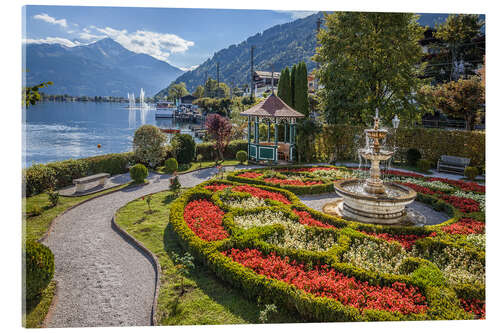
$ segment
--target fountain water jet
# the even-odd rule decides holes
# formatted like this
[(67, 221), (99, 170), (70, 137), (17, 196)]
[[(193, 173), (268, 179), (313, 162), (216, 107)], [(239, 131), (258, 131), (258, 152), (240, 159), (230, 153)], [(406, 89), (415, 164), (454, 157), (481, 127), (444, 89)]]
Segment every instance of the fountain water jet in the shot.
[[(393, 156), (394, 152), (389, 150), (382, 149), (381, 144), (387, 135), (387, 130), (383, 129), (379, 129), (378, 109), (374, 118), (374, 128), (364, 130), (368, 142), (365, 147), (358, 150), (359, 155), (364, 159), (369, 160), (371, 164), (367, 180), (355, 179), (342, 180), (334, 183), (335, 191), (339, 196), (343, 198), (343, 202), (339, 204), (338, 210), (343, 217), (360, 222), (382, 224), (394, 224), (403, 223), (407, 221), (406, 206), (413, 202), (416, 197), (416, 192), (409, 188), (395, 183), (385, 182), (381, 179), (380, 162), (389, 160)], [(326, 213), (328, 203), (324, 208)]]

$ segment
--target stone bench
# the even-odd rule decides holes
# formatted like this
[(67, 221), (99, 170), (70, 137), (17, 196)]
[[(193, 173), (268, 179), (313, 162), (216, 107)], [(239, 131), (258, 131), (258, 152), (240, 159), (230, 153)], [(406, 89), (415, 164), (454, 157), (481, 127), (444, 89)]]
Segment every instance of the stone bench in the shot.
[(446, 171), (452, 173), (464, 174), (466, 167), (470, 164), (470, 159), (468, 158), (445, 155), (442, 155), (439, 160), (437, 164), (437, 172)]
[(75, 183), (76, 187), (75, 193), (76, 192), (84, 192), (85, 190), (85, 185), (92, 182), (99, 181), (99, 185), (104, 186), (107, 180), (110, 176), (110, 174), (108, 173), (100, 173), (93, 175), (84, 177), (72, 180), (74, 185)]

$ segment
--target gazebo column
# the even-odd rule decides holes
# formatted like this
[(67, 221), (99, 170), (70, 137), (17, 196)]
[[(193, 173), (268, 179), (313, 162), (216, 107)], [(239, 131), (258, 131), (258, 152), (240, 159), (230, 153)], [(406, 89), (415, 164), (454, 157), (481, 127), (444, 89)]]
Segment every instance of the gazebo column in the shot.
[(257, 117), (255, 117), (255, 135), (256, 153), (256, 161), (259, 161), (260, 159), (260, 153), (259, 144), (259, 118)]
[(274, 120), (274, 137), (275, 135), (274, 141), (276, 147), (275, 156), (275, 160), (274, 158), (275, 163), (277, 163), (278, 155), (278, 125), (276, 117)]
[(271, 123), (269, 119), (268, 121), (267, 136), (267, 142), (270, 142), (270, 127)]
[(251, 136), (251, 117), (248, 117), (248, 127), (247, 131), (248, 147), (247, 149), (249, 160), (251, 155), (250, 152)]
[(287, 126), (287, 121), (285, 121), (284, 124), (284, 143), (287, 143), (287, 129), (288, 131)]
[(293, 162), (293, 153), (295, 149), (295, 123), (291, 123), (290, 126), (290, 143), (289, 158), (290, 162)]

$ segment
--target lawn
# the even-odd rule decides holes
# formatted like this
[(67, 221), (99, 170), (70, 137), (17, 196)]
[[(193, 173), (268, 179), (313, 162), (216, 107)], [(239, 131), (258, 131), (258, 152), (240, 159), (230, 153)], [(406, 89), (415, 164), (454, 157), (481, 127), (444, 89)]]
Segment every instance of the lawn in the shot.
[[(175, 255), (183, 256), (185, 252), (179, 245), (168, 221), (169, 217), (170, 204), (174, 199), (171, 192), (165, 191), (153, 195), (151, 203), (152, 212), (149, 212), (148, 207), (145, 201), (138, 199), (121, 208), (118, 212), (116, 220), (118, 224), (155, 254), (160, 263), (162, 271), (161, 282), (156, 319), (160, 325), (231, 324), (259, 323), (259, 316), (265, 305), (258, 305), (242, 296), (238, 290), (233, 289), (217, 279), (212, 272), (199, 263), (195, 263), (195, 268), (190, 270), (187, 275), (182, 275), (172, 260)], [(282, 322), (291, 323), (298, 321), (289, 314), (278, 309), (278, 313), (273, 316), (271, 322)], [(185, 292), (181, 294), (181, 279), (184, 279)]]

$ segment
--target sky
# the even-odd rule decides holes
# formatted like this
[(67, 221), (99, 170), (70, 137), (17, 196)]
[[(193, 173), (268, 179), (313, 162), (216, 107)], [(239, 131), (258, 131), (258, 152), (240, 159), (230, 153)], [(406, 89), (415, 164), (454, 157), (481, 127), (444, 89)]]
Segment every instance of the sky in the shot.
[(148, 54), (160, 60), (165, 61), (184, 70), (192, 69), (209, 58), (217, 51), (233, 44), (238, 44), (253, 35), (275, 25), (289, 22), (314, 13), (306, 11), (240, 10), (204, 9), (105, 7), (61, 6), (25, 6), (24, 10), (23, 41), (30, 43), (59, 43), (70, 47), (90, 43), (105, 37), (110, 37), (131, 51)]

